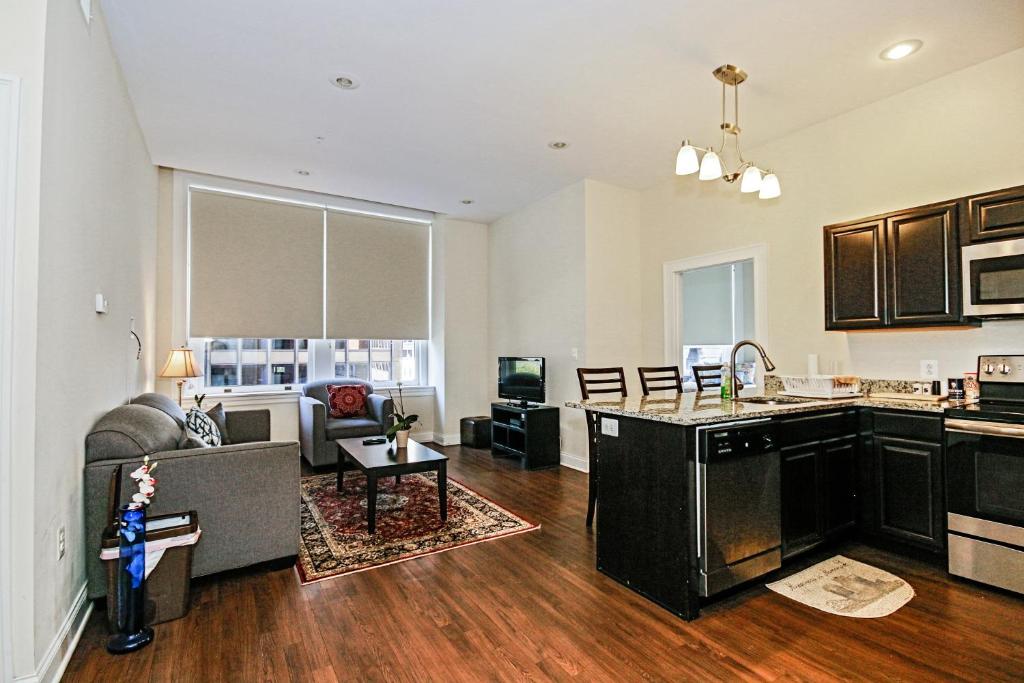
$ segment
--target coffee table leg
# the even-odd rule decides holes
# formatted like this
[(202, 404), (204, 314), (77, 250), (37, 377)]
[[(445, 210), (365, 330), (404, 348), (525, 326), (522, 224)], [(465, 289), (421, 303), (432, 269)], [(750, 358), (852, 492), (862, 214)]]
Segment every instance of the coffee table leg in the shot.
[(344, 473), (345, 471), (343, 459), (339, 459), (338, 467), (337, 480), (337, 491), (339, 492), (343, 491), (344, 487)]
[(375, 534), (375, 522), (377, 498), (377, 477), (368, 475), (367, 478), (367, 497), (368, 534)]
[(395, 476), (395, 483), (397, 487), (400, 484), (401, 480), (401, 475), (399, 474)]
[(442, 522), (447, 522), (447, 488), (446, 465), (445, 461), (439, 464), (437, 479), (438, 485), (438, 491), (440, 510), (440, 515)]

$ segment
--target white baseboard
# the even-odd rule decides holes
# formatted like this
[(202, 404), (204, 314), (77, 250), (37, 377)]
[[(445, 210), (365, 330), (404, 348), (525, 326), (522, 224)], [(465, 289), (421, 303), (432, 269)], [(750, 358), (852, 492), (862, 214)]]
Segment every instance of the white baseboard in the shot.
[(445, 446), (452, 446), (461, 444), (461, 433), (442, 434), (434, 433), (434, 441), (439, 444)]
[(418, 442), (422, 443), (435, 441), (435, 433), (430, 431), (414, 431), (410, 433), (410, 438)]
[(560, 452), (560, 465), (583, 472), (589, 472), (589, 460), (576, 455), (564, 452)]
[(35, 673), (14, 679), (16, 683), (55, 683), (60, 681), (75, 650), (93, 609), (93, 603), (87, 600), (87, 583), (81, 588), (61, 626), (36, 669)]

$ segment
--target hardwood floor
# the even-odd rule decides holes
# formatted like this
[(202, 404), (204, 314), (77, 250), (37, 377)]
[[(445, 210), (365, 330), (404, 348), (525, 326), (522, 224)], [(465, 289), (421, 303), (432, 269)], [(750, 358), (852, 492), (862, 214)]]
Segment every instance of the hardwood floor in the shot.
[(707, 607), (698, 621), (685, 623), (595, 571), (593, 536), (584, 527), (587, 496), (586, 475), (565, 468), (527, 473), (487, 452), (448, 446), (449, 475), (541, 526), (540, 530), (301, 587), (292, 568), (247, 570), (193, 582), (193, 607), (185, 618), (157, 626), (155, 643), (136, 654), (113, 658), (105, 652), (104, 614), (94, 612), (64, 677), (66, 681), (475, 681), (493, 680), (666, 681), (695, 680), (1022, 680), (1024, 674), (1024, 599), (949, 578), (941, 568), (851, 543), (841, 553), (898, 574), (913, 586), (918, 596), (893, 615), (882, 619), (856, 619), (829, 615), (781, 597), (759, 584)]

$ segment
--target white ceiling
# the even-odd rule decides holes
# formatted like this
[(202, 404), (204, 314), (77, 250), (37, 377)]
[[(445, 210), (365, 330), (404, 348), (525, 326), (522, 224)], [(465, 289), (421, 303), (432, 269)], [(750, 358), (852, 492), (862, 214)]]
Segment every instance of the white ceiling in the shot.
[[(487, 222), (585, 176), (639, 189), (671, 176), (678, 141), (686, 135), (700, 145), (716, 140), (721, 88), (710, 72), (726, 61), (743, 67), (751, 77), (741, 88), (741, 122), (745, 149), (1024, 45), (1024, 0), (731, 0), (289, 0), (103, 0), (104, 12), (155, 164), (419, 208)], [(882, 62), (877, 56), (884, 47), (907, 37), (923, 39), (923, 50), (901, 62)], [(346, 92), (329, 84), (340, 73), (356, 75), (362, 85)], [(556, 153), (546, 143), (561, 138), (572, 145)]]

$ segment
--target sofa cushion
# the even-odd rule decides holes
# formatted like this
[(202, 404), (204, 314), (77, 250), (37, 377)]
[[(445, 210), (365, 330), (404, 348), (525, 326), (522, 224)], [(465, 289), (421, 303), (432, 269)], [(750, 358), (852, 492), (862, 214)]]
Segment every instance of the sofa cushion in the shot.
[(162, 411), (174, 420), (178, 425), (180, 429), (185, 427), (186, 418), (186, 414), (182, 407), (173, 399), (165, 395), (157, 393), (144, 393), (131, 400), (130, 403), (136, 405), (144, 405)]
[(302, 395), (318, 400), (326, 406), (329, 406), (328, 385), (338, 385), (342, 384), (353, 385), (361, 385), (365, 387), (367, 396), (374, 393), (374, 389), (372, 383), (354, 378), (346, 377), (338, 377), (334, 379), (322, 380), (308, 383), (302, 386)]
[(227, 426), (226, 413), (222, 403), (218, 402), (214, 407), (206, 411), (206, 415), (210, 417), (216, 426), (219, 432), (221, 440), (221, 445), (230, 445), (232, 442), (228, 433)]
[(383, 434), (382, 424), (367, 418), (341, 418), (339, 419), (326, 419), (325, 425), (326, 438), (329, 440), (379, 435)]
[(187, 415), (186, 423), (187, 437), (190, 439), (198, 439), (210, 446), (216, 447), (221, 445), (221, 436), (218, 427), (211, 417), (198, 408), (192, 408)]
[(327, 386), (329, 399), (329, 417), (338, 418), (366, 417), (367, 412), (366, 402), (367, 398), (366, 390), (363, 385), (342, 384), (332, 385)]
[(163, 411), (145, 405), (130, 404), (116, 407), (101, 418), (86, 439), (86, 463), (112, 459), (137, 458), (160, 451), (176, 449), (182, 428)]

